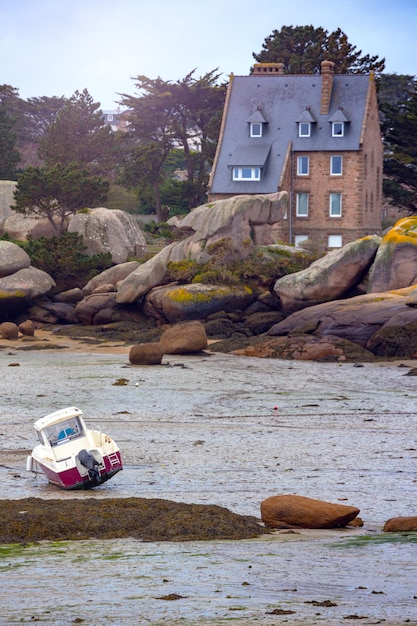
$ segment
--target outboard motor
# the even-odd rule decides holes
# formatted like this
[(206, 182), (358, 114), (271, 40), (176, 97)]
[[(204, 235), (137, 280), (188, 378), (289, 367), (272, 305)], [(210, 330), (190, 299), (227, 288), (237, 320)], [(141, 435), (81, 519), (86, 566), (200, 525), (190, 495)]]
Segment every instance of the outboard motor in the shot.
[(77, 457), (83, 467), (85, 467), (88, 471), (89, 480), (99, 483), (101, 482), (101, 478), (100, 473), (98, 469), (99, 463), (91, 453), (84, 449), (78, 453)]

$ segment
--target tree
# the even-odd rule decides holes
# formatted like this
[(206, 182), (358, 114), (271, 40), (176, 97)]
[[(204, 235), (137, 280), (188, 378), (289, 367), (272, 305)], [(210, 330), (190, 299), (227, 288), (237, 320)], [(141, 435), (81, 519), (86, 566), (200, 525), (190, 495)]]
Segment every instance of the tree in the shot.
[[(386, 153), (384, 164), (384, 193), (393, 199), (396, 204), (406, 209), (412, 214), (417, 214), (417, 81), (408, 76), (404, 76), (401, 81), (394, 79), (393, 83), (402, 88), (397, 92), (402, 99), (384, 101), (381, 107), (383, 123), (382, 124)], [(404, 88), (405, 84), (409, 88)]]
[(275, 30), (265, 39), (260, 53), (252, 53), (255, 60), (260, 63), (271, 62), (284, 62), (284, 72), (290, 74), (303, 74), (320, 73), (322, 61), (329, 60), (335, 63), (335, 73), (341, 74), (346, 73), (367, 73), (372, 70), (379, 74), (385, 69), (385, 59), (381, 59), (377, 56), (362, 55), (362, 51), (350, 44), (346, 35), (340, 28), (330, 33), (321, 27), (315, 28), (311, 26), (284, 26), (279, 30)]
[(57, 164), (66, 165), (70, 163), (76, 163), (95, 174), (109, 175), (114, 166), (113, 160), (114, 138), (113, 130), (105, 123), (99, 104), (94, 102), (86, 89), (82, 92), (76, 91), (55, 114), (55, 119), (47, 128), (39, 143), (39, 155), (47, 167)]
[[(132, 144), (133, 157), (127, 159), (127, 169), (131, 183), (135, 179), (139, 187), (147, 187), (150, 181), (153, 187), (155, 210), (158, 217), (162, 216), (161, 195), (161, 186), (165, 178), (164, 165), (171, 151), (179, 147), (183, 149), (187, 174), (187, 184), (184, 189), (188, 195), (189, 209), (197, 205), (205, 195), (207, 182), (207, 166), (214, 155), (216, 139), (218, 135), (225, 94), (225, 86), (218, 86), (216, 82), (220, 76), (213, 71), (198, 79), (194, 79), (194, 70), (175, 83), (158, 78), (152, 79), (142, 75), (135, 78), (139, 96), (122, 95), (121, 104), (129, 109), (129, 137)], [(191, 144), (194, 139), (198, 140), (201, 150), (193, 149)], [(137, 167), (135, 176), (135, 163)]]
[(49, 168), (27, 167), (18, 177), (18, 184), (14, 195), (15, 203), (13, 209), (21, 213), (46, 217), (59, 235), (64, 231), (67, 218), (78, 210), (88, 207), (92, 208), (99, 205), (106, 199), (109, 188), (109, 182), (101, 177), (92, 175), (85, 169), (81, 168), (78, 164), (71, 163), (66, 165), (56, 164)]
[(13, 116), (13, 104), (18, 97), (18, 93), (16, 89), (8, 85), (2, 85), (0, 88), (0, 179), (5, 180), (14, 180), (16, 176), (16, 172), (17, 166), (20, 160), (20, 154), (16, 147), (17, 139), (17, 135), (15, 131), (15, 119)]

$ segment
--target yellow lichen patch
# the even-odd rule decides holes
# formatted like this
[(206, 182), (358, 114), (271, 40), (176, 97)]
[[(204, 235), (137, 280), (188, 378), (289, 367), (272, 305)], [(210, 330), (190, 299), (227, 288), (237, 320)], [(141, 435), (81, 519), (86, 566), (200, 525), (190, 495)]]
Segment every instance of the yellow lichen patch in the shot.
[(388, 244), (409, 243), (417, 246), (417, 216), (410, 216), (399, 220), (389, 231), (385, 236), (383, 240), (383, 244)]

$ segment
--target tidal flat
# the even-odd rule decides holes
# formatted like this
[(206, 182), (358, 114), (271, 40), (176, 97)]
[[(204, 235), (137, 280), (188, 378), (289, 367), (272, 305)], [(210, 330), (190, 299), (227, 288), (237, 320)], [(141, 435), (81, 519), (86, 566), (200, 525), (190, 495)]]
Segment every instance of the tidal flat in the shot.
[[(370, 363), (319, 363), (248, 358), (216, 353), (165, 357), (162, 366), (132, 368), (128, 361), (128, 347), (109, 352), (84, 346), (77, 350), (19, 350), (12, 345), (0, 351), (1, 382), (0, 431), (0, 500), (15, 501), (31, 498), (54, 501), (99, 501), (134, 498), (161, 499), (177, 503), (221, 506), (238, 515), (259, 520), (259, 502), (272, 495), (290, 493), (359, 507), (364, 527), (321, 531), (300, 529), (282, 530), (250, 539), (201, 541), (147, 541), (131, 537), (102, 540), (93, 537), (76, 541), (14, 543), (0, 545), (0, 560), (2, 577), (0, 624), (31, 623), (58, 625), (103, 623), (123, 626), (128, 624), (219, 625), (279, 624), (339, 626), (343, 624), (417, 624), (417, 569), (415, 555), (416, 533), (383, 534), (383, 523), (391, 517), (417, 515), (416, 495), (417, 481), (416, 378), (409, 375), (412, 362)], [(36, 443), (33, 421), (64, 406), (79, 406), (89, 422), (96, 423), (116, 440), (122, 450), (124, 469), (109, 482), (89, 492), (63, 492), (49, 485), (41, 474), (26, 473), (26, 457)]]

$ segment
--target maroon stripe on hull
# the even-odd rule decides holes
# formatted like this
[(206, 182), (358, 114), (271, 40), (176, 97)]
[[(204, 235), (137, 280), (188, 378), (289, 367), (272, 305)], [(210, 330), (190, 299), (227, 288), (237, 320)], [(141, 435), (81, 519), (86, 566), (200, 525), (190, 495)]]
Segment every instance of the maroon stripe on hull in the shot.
[(103, 458), (104, 463), (104, 467), (100, 472), (101, 482), (98, 483), (95, 481), (90, 480), (88, 474), (85, 476), (81, 476), (76, 466), (58, 473), (53, 471), (52, 469), (42, 464), (37, 461), (46, 477), (50, 483), (67, 490), (88, 489), (99, 485), (111, 478), (122, 469), (122, 465), (120, 453), (116, 453), (118, 457), (118, 462), (112, 464), (107, 456)]

